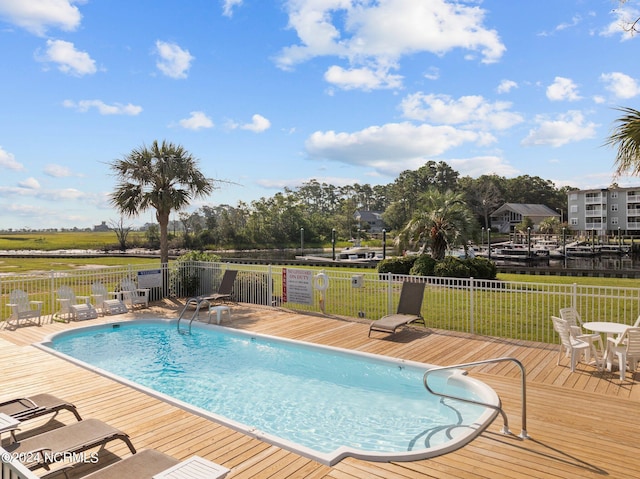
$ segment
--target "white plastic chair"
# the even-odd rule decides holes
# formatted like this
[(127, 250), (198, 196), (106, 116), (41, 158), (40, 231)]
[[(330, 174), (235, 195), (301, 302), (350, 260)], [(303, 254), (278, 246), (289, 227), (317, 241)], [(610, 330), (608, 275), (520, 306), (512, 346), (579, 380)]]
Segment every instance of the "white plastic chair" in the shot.
[(627, 369), (632, 373), (636, 370), (640, 359), (640, 327), (630, 327), (625, 332), (617, 338), (608, 338), (609, 344), (607, 359), (607, 368), (611, 370), (614, 355), (617, 356), (620, 374), (620, 380), (624, 381)]
[[(594, 347), (597, 352), (603, 353), (605, 349), (602, 337), (599, 333), (585, 333), (582, 329), (582, 323), (581, 316), (575, 308), (570, 307), (560, 309), (560, 317), (567, 322), (570, 328), (570, 332), (576, 339), (587, 342)], [(586, 360), (589, 361), (589, 350), (586, 354)]]
[(551, 315), (555, 331), (559, 334), (561, 342), (557, 364), (559, 364), (564, 351), (570, 356), (570, 364), (571, 372), (574, 372), (577, 363), (581, 354), (585, 354), (590, 350), (592, 353), (598, 370), (601, 370), (600, 364), (597, 353), (594, 346), (585, 341), (577, 339), (571, 335), (570, 327), (567, 321)]

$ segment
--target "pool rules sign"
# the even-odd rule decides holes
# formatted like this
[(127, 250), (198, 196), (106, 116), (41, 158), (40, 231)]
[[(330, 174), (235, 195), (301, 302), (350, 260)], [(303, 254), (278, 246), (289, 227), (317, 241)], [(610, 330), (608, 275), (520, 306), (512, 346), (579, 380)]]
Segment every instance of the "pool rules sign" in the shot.
[(283, 302), (289, 302), (309, 305), (313, 305), (313, 271), (309, 270), (291, 269), (283, 268), (282, 272), (283, 278)]

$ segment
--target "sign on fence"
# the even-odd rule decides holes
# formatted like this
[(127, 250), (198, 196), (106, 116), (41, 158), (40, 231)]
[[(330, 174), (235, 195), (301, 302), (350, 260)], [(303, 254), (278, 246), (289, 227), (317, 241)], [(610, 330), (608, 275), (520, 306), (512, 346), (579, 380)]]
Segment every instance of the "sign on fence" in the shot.
[(137, 276), (138, 288), (157, 288), (162, 287), (162, 269), (155, 269), (153, 270), (148, 270), (138, 271)]
[(313, 270), (308, 270), (292, 269), (282, 268), (283, 282), (283, 294), (282, 296), (283, 302), (289, 302), (309, 305), (313, 305)]

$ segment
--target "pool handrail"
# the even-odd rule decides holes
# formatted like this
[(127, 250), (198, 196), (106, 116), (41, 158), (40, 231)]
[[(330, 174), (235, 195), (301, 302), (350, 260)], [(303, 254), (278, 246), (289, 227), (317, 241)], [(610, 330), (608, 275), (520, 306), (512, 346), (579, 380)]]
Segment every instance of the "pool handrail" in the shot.
[[(526, 372), (523, 363), (514, 357), (502, 357), (485, 360), (477, 361), (454, 365), (432, 368), (425, 372), (423, 379), (423, 383), (426, 389), (432, 394), (443, 397), (457, 400), (490, 408), (498, 411), (502, 415), (504, 424), (502, 430), (503, 434), (512, 434), (509, 429), (507, 416), (501, 405), (495, 405), (483, 402), (439, 392), (432, 390), (428, 384), (428, 377), (431, 373), (452, 369), (456, 369), (507, 361), (515, 362), (519, 366), (521, 373), (522, 423), (521, 433), (517, 436), (523, 439), (529, 439), (530, 437), (527, 432), (526, 425)], [(467, 376), (467, 370), (462, 373)]]
[(207, 303), (210, 307), (210, 302), (207, 298), (201, 297), (191, 297), (186, 301), (184, 306), (181, 312), (177, 322), (177, 331), (181, 334), (187, 334), (180, 330), (180, 321), (183, 317), (187, 309), (191, 304), (195, 304), (196, 306), (195, 310), (189, 322), (189, 327), (188, 334), (191, 334), (191, 330), (192, 322), (198, 317), (200, 309), (203, 303)]

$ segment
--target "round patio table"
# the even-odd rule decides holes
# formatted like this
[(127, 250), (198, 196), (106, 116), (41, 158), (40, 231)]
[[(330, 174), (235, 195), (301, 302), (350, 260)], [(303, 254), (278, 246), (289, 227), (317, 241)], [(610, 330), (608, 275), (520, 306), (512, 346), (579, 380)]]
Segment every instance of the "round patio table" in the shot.
[(607, 339), (605, 343), (605, 348), (603, 362), (606, 362), (607, 369), (611, 372), (611, 361), (609, 357), (609, 338), (621, 335), (631, 326), (622, 323), (602, 321), (597, 321), (593, 322), (586, 322), (581, 325), (585, 328), (590, 331), (607, 335)]

